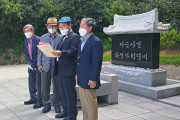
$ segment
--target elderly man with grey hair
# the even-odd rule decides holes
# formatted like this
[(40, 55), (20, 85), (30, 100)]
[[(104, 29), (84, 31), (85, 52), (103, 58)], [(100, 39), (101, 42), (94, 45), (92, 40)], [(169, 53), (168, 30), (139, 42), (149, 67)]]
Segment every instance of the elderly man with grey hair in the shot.
[(83, 120), (97, 120), (98, 118), (98, 106), (96, 92), (96, 88), (97, 90), (100, 86), (100, 73), (102, 64), (103, 52), (103, 46), (101, 40), (93, 34), (93, 32), (95, 29), (96, 23), (94, 19), (92, 18), (84, 18), (81, 20), (79, 32), (81, 37), (81, 44), (79, 45), (78, 54), (78, 60), (77, 69), (76, 74), (77, 72), (76, 79), (79, 86), (79, 92), (80, 100), (82, 108), (83, 116)]
[(25, 49), (25, 53), (26, 57), (29, 62), (28, 71), (29, 74), (28, 79), (29, 90), (30, 96), (30, 100), (24, 102), (25, 105), (34, 104), (36, 104), (32, 107), (35, 109), (39, 108), (43, 106), (42, 102), (41, 93), (41, 75), (39, 69), (38, 71), (37, 63), (37, 59), (38, 49), (36, 45), (39, 44), (40, 38), (40, 37), (35, 35), (34, 32), (34, 27), (30, 24), (28, 24), (24, 26), (23, 31), (26, 37), (24, 44)]

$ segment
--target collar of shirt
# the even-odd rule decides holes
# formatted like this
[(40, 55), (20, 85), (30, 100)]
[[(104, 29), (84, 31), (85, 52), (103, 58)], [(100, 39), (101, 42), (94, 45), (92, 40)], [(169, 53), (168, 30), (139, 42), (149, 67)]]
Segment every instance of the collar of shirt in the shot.
[(84, 42), (86, 42), (93, 33), (90, 33), (89, 35), (84, 38), (85, 37), (81, 37), (81, 41)]
[(49, 37), (55, 38), (56, 38), (57, 34), (57, 32), (56, 32), (54, 37), (52, 37), (50, 33), (49, 32)]
[(32, 39), (28, 39), (28, 43), (31, 44), (33, 39), (32, 37)]
[(33, 39), (34, 36), (33, 35), (31, 39), (26, 38), (28, 41), (28, 43), (32, 43)]
[(65, 38), (67, 38), (67, 36), (73, 31), (71, 30), (68, 34), (63, 36), (64, 37), (63, 40), (64, 42)]
[(72, 31), (72, 30), (65, 36), (65, 37), (69, 35)]
[(82, 37), (80, 38), (82, 42), (81, 45), (81, 52), (86, 42), (93, 33), (90, 33), (89, 35), (84, 38)]

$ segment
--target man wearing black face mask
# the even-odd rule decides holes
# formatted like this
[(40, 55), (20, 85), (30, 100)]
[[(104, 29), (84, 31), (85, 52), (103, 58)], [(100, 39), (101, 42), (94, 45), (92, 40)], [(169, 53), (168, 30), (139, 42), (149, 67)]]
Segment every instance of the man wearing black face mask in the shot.
[(63, 17), (58, 21), (59, 25), (59, 29), (62, 35), (64, 35), (64, 36), (63, 40), (59, 43), (59, 46), (57, 51), (52, 52), (55, 56), (59, 56), (58, 67), (58, 78), (60, 90), (61, 100), (62, 100), (63, 112), (62, 112), (54, 117), (59, 118), (64, 118), (64, 120), (76, 120), (77, 114), (77, 96), (75, 88), (76, 84), (75, 78), (76, 70), (77, 56), (78, 48), (80, 40), (80, 36), (73, 32), (71, 26), (72, 26), (70, 17)]
[[(55, 111), (56, 113), (60, 113), (61, 112), (60, 105), (60, 101), (59, 88), (58, 83), (57, 74), (55, 74), (55, 58), (52, 58), (48, 57), (39, 50), (38, 53), (38, 60), (37, 62), (38, 68), (41, 73), (41, 84), (42, 98), (44, 106), (44, 107), (42, 111), (44, 113), (46, 113), (51, 110), (50, 99), (50, 89), (51, 81), (52, 79), (53, 87), (53, 99)], [(51, 17), (50, 19), (49, 17), (46, 25), (49, 32), (50, 33), (47, 33), (42, 36), (41, 35), (40, 42), (43, 43), (49, 43), (52, 47), (53, 49), (57, 49), (57, 46), (59, 42), (60, 41), (62, 36), (56, 31), (57, 29), (57, 20), (55, 17)]]

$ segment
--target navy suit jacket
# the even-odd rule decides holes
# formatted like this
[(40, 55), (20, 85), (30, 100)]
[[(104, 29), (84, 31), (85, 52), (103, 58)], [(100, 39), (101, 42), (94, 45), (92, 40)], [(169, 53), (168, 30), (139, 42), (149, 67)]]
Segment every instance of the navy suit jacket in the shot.
[(32, 68), (36, 68), (37, 73), (38, 72), (37, 63), (37, 59), (38, 49), (36, 45), (38, 45), (40, 41), (40, 37), (35, 35), (33, 36), (32, 45), (32, 60), (30, 57), (29, 53), (28, 44), (29, 40), (26, 38), (24, 43), (25, 51), (26, 58), (28, 59), (29, 63), (30, 64)]
[(78, 54), (78, 60), (77, 69), (78, 85), (83, 88), (86, 89), (91, 89), (89, 85), (88, 84), (89, 80), (96, 81), (97, 85), (96, 85), (95, 89), (98, 89), (100, 85), (100, 73), (102, 64), (103, 52), (103, 46), (101, 40), (93, 34), (92, 34), (86, 42), (81, 52), (81, 44), (79, 45)]
[(59, 75), (64, 76), (75, 76), (76, 74), (77, 57), (78, 49), (80, 41), (80, 36), (72, 31), (66, 36), (67, 37), (63, 40), (65, 41), (61, 40), (60, 41), (58, 46), (58, 50), (61, 50), (61, 54), (62, 54), (60, 58), (59, 56), (58, 67), (58, 71)]

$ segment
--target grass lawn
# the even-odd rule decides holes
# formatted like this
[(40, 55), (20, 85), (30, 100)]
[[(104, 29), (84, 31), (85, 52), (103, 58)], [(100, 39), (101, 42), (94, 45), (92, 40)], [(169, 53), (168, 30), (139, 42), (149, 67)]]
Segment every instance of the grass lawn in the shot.
[[(180, 65), (180, 55), (161, 55), (160, 58), (160, 64), (170, 64), (178, 66)], [(104, 54), (103, 56), (103, 60), (104, 62), (111, 61), (111, 54)]]
[(172, 55), (162, 56), (161, 54), (160, 59), (160, 64), (172, 64), (178, 66), (180, 65), (180, 55)]

